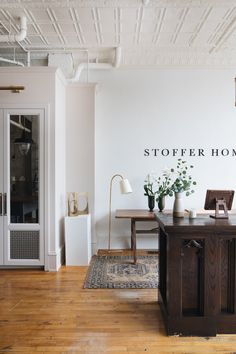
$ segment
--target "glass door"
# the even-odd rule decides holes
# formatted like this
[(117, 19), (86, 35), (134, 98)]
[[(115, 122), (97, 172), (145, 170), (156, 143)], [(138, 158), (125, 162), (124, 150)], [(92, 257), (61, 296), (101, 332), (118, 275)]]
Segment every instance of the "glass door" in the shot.
[(43, 110), (21, 110), (13, 109), (4, 111), (4, 135), (5, 139), (4, 146), (4, 188), (6, 204), (6, 215), (3, 216), (4, 220), (4, 265), (44, 265), (44, 207), (43, 209), (44, 191), (44, 151), (43, 137), (44, 117)]

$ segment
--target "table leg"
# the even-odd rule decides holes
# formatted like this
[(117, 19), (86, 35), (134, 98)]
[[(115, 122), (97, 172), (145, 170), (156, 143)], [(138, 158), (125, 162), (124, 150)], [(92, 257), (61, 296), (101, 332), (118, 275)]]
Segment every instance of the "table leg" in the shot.
[(131, 249), (132, 251), (134, 246), (133, 243), (133, 219), (131, 219)]
[(137, 261), (136, 246), (136, 229), (135, 220), (133, 219), (131, 219), (131, 247), (133, 251), (134, 263), (135, 265)]

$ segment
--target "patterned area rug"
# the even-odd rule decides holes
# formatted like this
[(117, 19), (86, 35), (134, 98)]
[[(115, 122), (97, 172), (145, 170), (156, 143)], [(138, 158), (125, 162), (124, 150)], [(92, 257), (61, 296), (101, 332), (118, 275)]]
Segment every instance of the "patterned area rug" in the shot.
[(133, 258), (132, 256), (93, 256), (88, 271), (84, 286), (84, 288), (95, 289), (99, 288), (118, 289), (123, 289), (130, 288), (134, 289), (141, 288), (158, 288), (158, 255), (153, 256), (138, 256), (137, 264), (132, 264)]

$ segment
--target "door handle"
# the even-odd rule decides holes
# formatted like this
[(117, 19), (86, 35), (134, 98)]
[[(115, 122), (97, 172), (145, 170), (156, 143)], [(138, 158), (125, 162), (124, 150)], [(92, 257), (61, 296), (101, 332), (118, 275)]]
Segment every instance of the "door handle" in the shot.
[(0, 193), (0, 216), (4, 215), (3, 214), (3, 202), (2, 193)]
[(3, 215), (6, 216), (7, 214), (7, 193), (4, 193), (3, 196)]

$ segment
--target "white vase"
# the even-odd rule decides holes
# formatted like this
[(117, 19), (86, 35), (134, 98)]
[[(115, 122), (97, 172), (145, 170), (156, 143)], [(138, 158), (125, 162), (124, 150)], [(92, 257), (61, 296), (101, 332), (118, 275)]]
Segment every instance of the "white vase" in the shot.
[(173, 217), (184, 217), (184, 209), (182, 195), (183, 197), (183, 192), (175, 192), (175, 197), (173, 209)]

